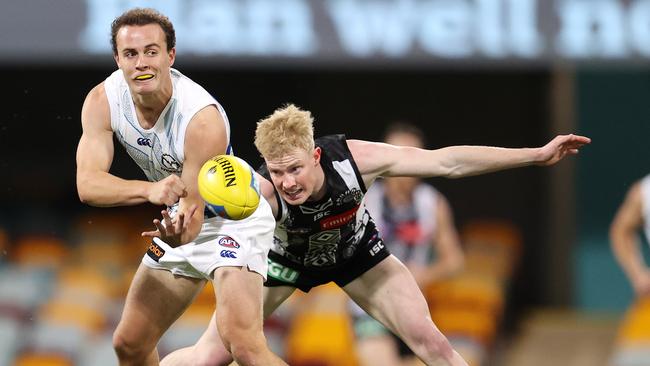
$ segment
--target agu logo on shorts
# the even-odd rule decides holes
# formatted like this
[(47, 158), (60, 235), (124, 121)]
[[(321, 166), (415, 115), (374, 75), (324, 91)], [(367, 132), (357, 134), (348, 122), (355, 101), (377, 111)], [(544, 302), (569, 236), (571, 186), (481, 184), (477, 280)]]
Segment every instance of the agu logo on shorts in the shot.
[(223, 250), (220, 252), (220, 256), (226, 258), (237, 258), (236, 254), (237, 253), (231, 250)]
[(148, 248), (147, 253), (148, 256), (157, 262), (159, 262), (160, 258), (165, 254), (165, 251), (158, 245), (154, 242), (151, 242)]
[(232, 238), (228, 236), (225, 236), (221, 238), (218, 243), (222, 246), (224, 247), (237, 249), (240, 248), (240, 245)]
[(278, 280), (292, 284), (296, 282), (300, 273), (300, 272), (275, 262), (270, 259), (267, 259), (268, 267), (267, 275)]

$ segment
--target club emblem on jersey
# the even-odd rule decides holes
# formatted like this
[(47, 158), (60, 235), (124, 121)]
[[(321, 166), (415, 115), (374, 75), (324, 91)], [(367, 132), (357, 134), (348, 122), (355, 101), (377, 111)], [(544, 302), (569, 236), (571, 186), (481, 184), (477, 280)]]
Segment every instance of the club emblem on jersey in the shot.
[(218, 243), (219, 245), (224, 247), (237, 249), (240, 248), (240, 244), (237, 243), (234, 239), (229, 236), (225, 236), (220, 239)]
[(363, 197), (363, 194), (360, 189), (354, 188), (350, 190), (348, 190), (340, 195), (336, 198), (336, 204), (339, 205), (345, 204), (350, 202), (354, 202), (358, 204), (362, 201)]
[(182, 170), (182, 164), (177, 161), (174, 157), (168, 154), (162, 154), (161, 161), (162, 169), (168, 172), (176, 173), (180, 173)]
[(333, 203), (331, 199), (327, 199), (329, 200), (319, 205), (315, 205), (314, 207), (300, 206), (299, 207), (302, 213), (305, 214), (309, 215), (318, 213), (327, 209), (333, 205)]

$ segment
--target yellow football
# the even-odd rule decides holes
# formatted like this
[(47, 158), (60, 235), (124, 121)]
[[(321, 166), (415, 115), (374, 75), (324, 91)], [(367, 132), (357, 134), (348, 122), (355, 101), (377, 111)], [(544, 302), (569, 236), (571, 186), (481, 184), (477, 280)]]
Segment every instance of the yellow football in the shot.
[(259, 183), (255, 176), (254, 170), (244, 160), (232, 155), (217, 155), (203, 164), (198, 176), (198, 191), (206, 203), (206, 208), (216, 215), (233, 220), (239, 220), (248, 217), (257, 209), (260, 199), (260, 192)]

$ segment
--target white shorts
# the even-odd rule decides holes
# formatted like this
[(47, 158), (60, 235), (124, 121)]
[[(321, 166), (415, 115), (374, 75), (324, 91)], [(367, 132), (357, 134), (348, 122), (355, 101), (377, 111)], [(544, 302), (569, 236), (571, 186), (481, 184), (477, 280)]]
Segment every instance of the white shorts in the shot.
[(158, 238), (154, 238), (141, 262), (150, 268), (170, 270), (173, 274), (209, 280), (213, 279), (213, 272), (216, 268), (226, 266), (246, 267), (250, 270), (259, 273), (266, 280), (268, 263), (267, 262), (268, 252), (272, 245), (275, 222), (270, 206), (264, 198), (260, 196), (260, 202), (258, 208), (251, 216), (242, 220), (228, 220), (220, 217), (206, 218), (199, 236), (192, 242), (173, 248), (168, 245)]

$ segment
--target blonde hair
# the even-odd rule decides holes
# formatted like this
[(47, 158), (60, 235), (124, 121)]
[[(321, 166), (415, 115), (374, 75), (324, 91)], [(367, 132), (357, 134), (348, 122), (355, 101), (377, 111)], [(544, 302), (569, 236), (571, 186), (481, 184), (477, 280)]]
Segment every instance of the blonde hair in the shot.
[(310, 112), (301, 109), (292, 104), (289, 104), (274, 111), (274, 113), (257, 123), (254, 145), (265, 159), (275, 159), (283, 156), (297, 149), (301, 149), (310, 152), (314, 150), (313, 125), (313, 118)]

